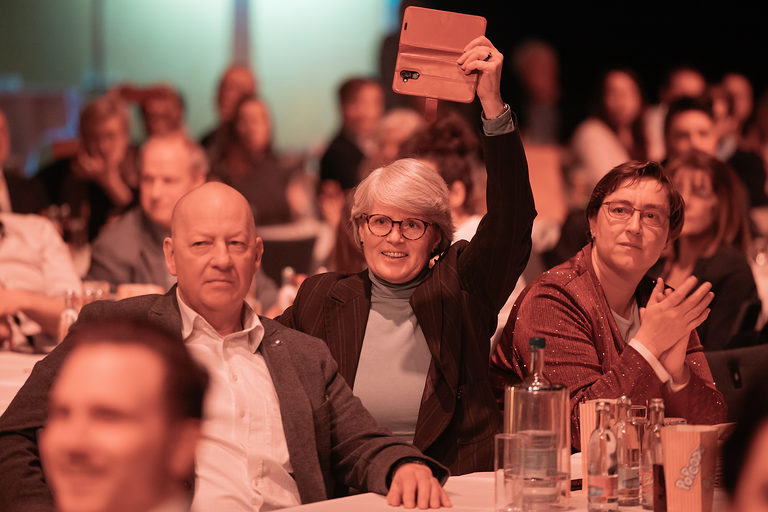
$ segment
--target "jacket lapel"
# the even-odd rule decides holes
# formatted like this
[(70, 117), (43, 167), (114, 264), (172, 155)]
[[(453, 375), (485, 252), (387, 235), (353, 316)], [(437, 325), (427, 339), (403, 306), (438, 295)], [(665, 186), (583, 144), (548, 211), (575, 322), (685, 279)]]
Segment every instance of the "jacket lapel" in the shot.
[(149, 321), (177, 335), (181, 335), (182, 327), (181, 317), (177, 300), (176, 293), (177, 285), (173, 285), (164, 295), (159, 296), (152, 305), (147, 313)]
[[(342, 279), (335, 283), (324, 303), (325, 333), (327, 345), (339, 365), (339, 372), (352, 389), (361, 351), (370, 308), (371, 283), (366, 270)], [(349, 340), (354, 341), (350, 345)]]
[(272, 322), (261, 319), (266, 331), (260, 347), (273, 382), (278, 397), (284, 432), (294, 477), (301, 496), (302, 504), (327, 498), (319, 462), (315, 437), (312, 406), (293, 364), (286, 344)]
[(434, 268), (432, 272), (423, 284), (417, 288), (411, 298), (410, 302), (426, 340), (432, 357), (426, 380), (414, 437), (414, 444), (423, 451), (431, 445), (449, 424), (454, 413), (458, 391), (461, 338), (461, 300), (460, 291), (441, 286), (443, 281), (458, 282), (458, 276), (443, 276), (445, 272), (455, 272), (455, 268), (444, 264)]

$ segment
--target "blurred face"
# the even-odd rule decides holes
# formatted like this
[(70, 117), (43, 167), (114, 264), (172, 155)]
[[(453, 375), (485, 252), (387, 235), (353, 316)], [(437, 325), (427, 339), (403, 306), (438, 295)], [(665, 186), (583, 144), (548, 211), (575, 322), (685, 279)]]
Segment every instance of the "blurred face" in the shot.
[(757, 430), (739, 478), (732, 502), (732, 512), (757, 512), (768, 511), (768, 423), (764, 423), (762, 427)]
[(264, 152), (269, 144), (271, 136), (271, 129), (269, 116), (266, 107), (261, 101), (254, 100), (245, 102), (241, 105), (237, 115), (236, 130), (240, 140), (249, 152), (253, 155), (258, 155)]
[(717, 212), (718, 200), (713, 188), (709, 174), (702, 170), (689, 168), (681, 168), (675, 174), (672, 180), (675, 187), (684, 199), (685, 207), (684, 223), (681, 234), (685, 236), (693, 236), (705, 234), (715, 226)]
[(85, 143), (86, 149), (91, 156), (99, 157), (108, 162), (120, 163), (125, 157), (129, 142), (129, 135), (125, 125), (120, 116), (115, 115), (94, 126), (92, 130), (87, 136)]
[(181, 141), (174, 140), (150, 139), (145, 146), (142, 152), (142, 166), (139, 189), (141, 206), (144, 212), (150, 220), (166, 229), (170, 230), (171, 217), (174, 206), (180, 197), (193, 188), (202, 184), (204, 178), (191, 172), (190, 153)]
[(683, 97), (700, 97), (706, 92), (707, 84), (703, 76), (698, 72), (694, 70), (683, 69), (677, 71), (670, 76), (669, 85), (666, 95), (666, 101), (670, 102)]
[(249, 70), (239, 67), (234, 67), (227, 70), (220, 85), (217, 103), (220, 121), (228, 121), (233, 118), (235, 108), (239, 100), (244, 96), (255, 93), (256, 85), (254, 77)]
[(150, 97), (144, 102), (143, 109), (144, 114), (145, 130), (148, 137), (165, 135), (180, 131), (182, 128), (182, 111), (181, 106), (177, 100), (169, 96), (164, 96), (160, 97)]
[(559, 84), (559, 72), (557, 58), (555, 54), (550, 50), (542, 48), (537, 50), (524, 61), (523, 68), (523, 76), (521, 77), (533, 101), (540, 103), (551, 103), (557, 101), (560, 95)]
[(4, 164), (8, 157), (10, 153), (10, 134), (8, 125), (7, 120), (3, 112), (0, 110), (0, 168)]
[[(655, 179), (642, 179), (634, 183), (625, 182), (614, 192), (606, 196), (595, 218), (589, 219), (590, 229), (593, 239), (593, 256), (599, 268), (607, 268), (616, 273), (644, 274), (657, 261), (666, 245), (668, 237), (669, 227), (668, 219), (669, 207), (667, 194)], [(618, 220), (609, 216), (606, 202), (624, 203), (628, 206), (645, 210), (650, 209), (660, 212), (665, 216), (661, 227), (649, 226), (641, 220), (641, 212), (635, 211), (628, 220)]]
[[(372, 233), (364, 220), (358, 227), (359, 236), (363, 244), (363, 252), (367, 265), (374, 274), (385, 281), (395, 284), (405, 283), (415, 278), (427, 265), (431, 256), (438, 246), (440, 241), (439, 231), (432, 225), (428, 226), (424, 235), (416, 240), (410, 240), (403, 237), (401, 233), (401, 224), (394, 224), (389, 234), (385, 236), (377, 236)], [(396, 208), (374, 203), (368, 215), (379, 214), (386, 215), (394, 221), (399, 221), (410, 218), (421, 218), (417, 214)]]
[(174, 477), (170, 468), (175, 435), (165, 411), (162, 393), (164, 370), (158, 357), (144, 347), (98, 344), (74, 350), (65, 362), (50, 395), (49, 417), (40, 439), (40, 447), (46, 475), (54, 493), (58, 509), (64, 512), (129, 511), (148, 510), (167, 498)]
[(734, 116), (741, 122), (747, 119), (753, 111), (753, 92), (751, 84), (747, 78), (742, 75), (734, 73), (730, 73), (723, 78), (723, 85), (733, 100), (733, 104)]
[(357, 135), (367, 135), (372, 133), (375, 129), (383, 113), (384, 106), (381, 88), (376, 84), (371, 83), (361, 87), (354, 98), (346, 104), (342, 106), (342, 112), (345, 128)]
[(611, 121), (620, 126), (627, 126), (634, 122), (640, 114), (642, 101), (639, 87), (631, 76), (621, 71), (612, 71), (606, 76), (604, 86), (604, 101), (606, 113)]
[(669, 125), (666, 143), (668, 156), (672, 156), (682, 154), (694, 148), (714, 156), (717, 146), (717, 137), (713, 120), (705, 113), (697, 110), (681, 111), (674, 116)]
[(207, 184), (188, 195), (177, 214), (178, 218), (173, 228), (173, 236), (166, 239), (164, 243), (165, 260), (170, 273), (177, 277), (180, 295), (186, 304), (207, 319), (211, 315), (220, 315), (240, 310), (260, 261), (263, 250), (261, 238), (256, 237), (252, 214), (247, 202), (231, 188), (226, 193), (207, 193), (212, 189), (216, 192), (225, 186), (218, 184)]

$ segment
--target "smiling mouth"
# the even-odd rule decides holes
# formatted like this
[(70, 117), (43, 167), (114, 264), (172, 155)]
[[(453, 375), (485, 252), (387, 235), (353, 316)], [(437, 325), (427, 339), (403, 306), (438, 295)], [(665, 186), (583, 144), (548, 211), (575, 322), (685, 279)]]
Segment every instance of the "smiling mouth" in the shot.
[(396, 259), (403, 258), (407, 256), (407, 253), (402, 252), (390, 251), (382, 251), (381, 254), (390, 258), (394, 258)]
[(634, 244), (628, 243), (619, 243), (618, 245), (640, 250), (642, 248), (639, 246)]

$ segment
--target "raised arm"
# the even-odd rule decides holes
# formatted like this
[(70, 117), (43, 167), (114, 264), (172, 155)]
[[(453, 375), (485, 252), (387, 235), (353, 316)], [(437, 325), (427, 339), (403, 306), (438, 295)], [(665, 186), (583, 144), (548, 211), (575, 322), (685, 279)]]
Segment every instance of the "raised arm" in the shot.
[(485, 135), (483, 139), (487, 177), (486, 199), (487, 211), (469, 245), (462, 253), (459, 260), (459, 270), (463, 284), (471, 292), (488, 301), (492, 311), (498, 312), (513, 289), (518, 278), (527, 263), (531, 248), (531, 228), (536, 214), (524, 150), (509, 107), (501, 101), (500, 84), (503, 56), (486, 37), (479, 37), (468, 44), (458, 63), (466, 73), (474, 72), (478, 74), (477, 95), (483, 107), (483, 123)]

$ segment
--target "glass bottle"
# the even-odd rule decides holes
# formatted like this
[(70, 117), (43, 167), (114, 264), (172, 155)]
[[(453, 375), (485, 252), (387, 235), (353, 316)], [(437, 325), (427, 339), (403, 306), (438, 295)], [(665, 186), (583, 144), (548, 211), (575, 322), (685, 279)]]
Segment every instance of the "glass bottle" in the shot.
[(70, 289), (66, 291), (65, 298), (65, 306), (60, 315), (58, 333), (58, 342), (60, 343), (66, 336), (72, 324), (74, 324), (77, 319), (79, 313), (78, 306), (78, 295), (76, 291)]
[(606, 401), (599, 401), (596, 406), (597, 418), (596, 427), (590, 436), (587, 453), (587, 464), (588, 508), (590, 512), (618, 511), (618, 486), (617, 441), (615, 433), (609, 428), (610, 416), (610, 404)]
[(620, 506), (636, 506), (640, 504), (640, 475), (641, 441), (638, 425), (629, 415), (632, 406), (630, 397), (622, 396), (616, 402), (617, 420), (612, 429), (617, 439), (618, 483), (618, 502)]
[(663, 464), (663, 457), (661, 437), (661, 431), (664, 421), (664, 403), (662, 398), (654, 398), (649, 401), (648, 411), (649, 419), (646, 427), (642, 445), (641, 480), (641, 487), (642, 505), (644, 509), (653, 510), (657, 512), (666, 512), (666, 497)]
[(526, 510), (545, 511), (566, 507), (570, 484), (568, 477), (570, 472), (570, 460), (569, 401), (566, 387), (553, 383), (544, 376), (544, 338), (530, 338), (531, 362), (529, 374), (521, 383), (506, 388), (504, 431), (522, 435), (523, 491), (523, 505)]

